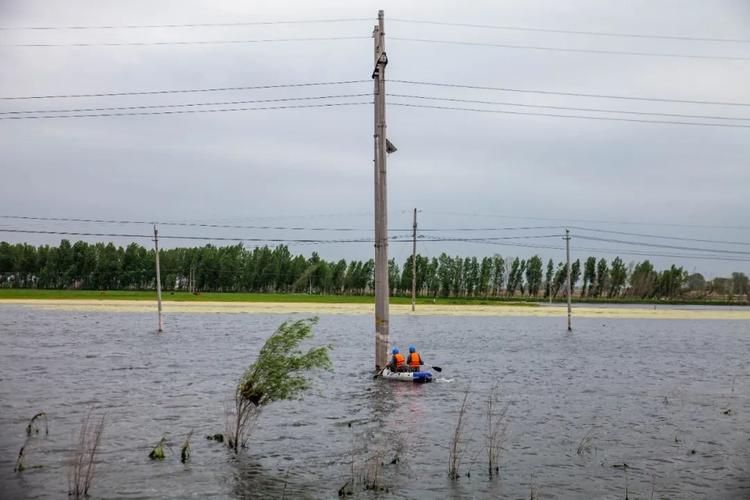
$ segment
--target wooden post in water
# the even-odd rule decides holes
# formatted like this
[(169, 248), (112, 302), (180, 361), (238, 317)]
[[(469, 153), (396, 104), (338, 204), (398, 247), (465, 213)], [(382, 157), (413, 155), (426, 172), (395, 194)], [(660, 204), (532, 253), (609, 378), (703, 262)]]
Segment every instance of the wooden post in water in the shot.
[(158, 237), (158, 231), (155, 224), (154, 226), (154, 232), (155, 254), (156, 276), (157, 299), (158, 315), (158, 332), (163, 332), (163, 323), (162, 308), (161, 291), (160, 268), (159, 254)]
[(387, 216), (386, 147), (385, 100), (385, 68), (387, 64), (385, 48), (384, 13), (381, 9), (378, 13), (378, 23), (373, 30), (374, 46), (374, 70), (372, 76), (374, 83), (374, 142), (375, 228), (375, 320), (376, 337), (375, 342), (375, 367), (378, 371), (387, 364), (388, 335), (389, 331), (389, 316), (388, 249)]
[(413, 313), (415, 311), (416, 293), (416, 257), (417, 215), (417, 208), (414, 208), (413, 219), (413, 243), (412, 266), (412, 296), (411, 309)]
[(571, 274), (570, 251), (570, 236), (569, 229), (566, 228), (565, 235), (566, 246), (567, 278), (566, 282), (567, 294), (567, 330), (572, 332), (571, 321), (571, 292), (572, 288), (571, 283)]

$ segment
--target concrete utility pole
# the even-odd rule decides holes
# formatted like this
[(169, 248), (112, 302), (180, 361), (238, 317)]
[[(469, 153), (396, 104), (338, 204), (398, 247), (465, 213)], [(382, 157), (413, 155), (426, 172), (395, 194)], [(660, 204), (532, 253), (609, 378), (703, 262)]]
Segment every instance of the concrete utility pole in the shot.
[(388, 335), (389, 331), (389, 317), (388, 246), (387, 219), (386, 134), (385, 105), (385, 68), (387, 64), (387, 58), (385, 50), (384, 13), (381, 9), (378, 13), (378, 23), (373, 30), (374, 46), (374, 70), (372, 76), (374, 84), (374, 160), (375, 210), (375, 327), (376, 331), (375, 346), (375, 367), (378, 371), (387, 364)]
[(159, 260), (158, 232), (155, 224), (154, 226), (154, 233), (155, 253), (156, 275), (157, 298), (158, 314), (158, 332), (163, 332), (162, 302), (161, 297), (160, 263)]
[(416, 295), (416, 248), (417, 226), (417, 208), (414, 208), (413, 219), (413, 243), (412, 266), (412, 298), (411, 309), (413, 313), (415, 311)]
[(569, 229), (566, 228), (565, 235), (566, 246), (567, 278), (566, 282), (567, 294), (567, 327), (568, 331), (572, 331), (571, 322), (571, 274), (570, 251), (570, 236)]

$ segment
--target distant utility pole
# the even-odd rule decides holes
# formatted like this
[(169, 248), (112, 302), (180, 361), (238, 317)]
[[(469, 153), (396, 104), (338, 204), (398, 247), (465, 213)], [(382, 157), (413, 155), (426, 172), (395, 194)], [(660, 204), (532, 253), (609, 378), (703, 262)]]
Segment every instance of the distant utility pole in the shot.
[(385, 110), (385, 70), (387, 63), (385, 47), (384, 11), (380, 10), (378, 14), (378, 23), (373, 30), (374, 46), (374, 70), (372, 74), (374, 85), (374, 147), (375, 225), (375, 326), (376, 330), (375, 349), (375, 366), (378, 371), (387, 364), (388, 335), (389, 331), (389, 308), (388, 257), (386, 160), (387, 148)]
[(416, 295), (416, 248), (417, 226), (417, 208), (414, 208), (413, 217), (413, 243), (412, 266), (412, 298), (411, 309), (413, 313), (415, 311)]
[(570, 234), (569, 229), (566, 228), (565, 235), (566, 247), (567, 277), (566, 281), (567, 293), (567, 327), (568, 331), (572, 331), (571, 322), (571, 275), (570, 252)]
[(159, 256), (158, 235), (158, 231), (155, 224), (154, 226), (154, 233), (155, 253), (156, 275), (157, 298), (158, 314), (158, 332), (163, 332), (162, 302), (161, 297), (161, 290), (160, 267)]

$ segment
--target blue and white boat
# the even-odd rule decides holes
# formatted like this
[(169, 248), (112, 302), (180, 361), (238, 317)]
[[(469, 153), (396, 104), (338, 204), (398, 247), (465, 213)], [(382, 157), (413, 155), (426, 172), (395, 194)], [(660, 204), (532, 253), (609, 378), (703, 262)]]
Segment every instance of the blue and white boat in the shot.
[(380, 375), (385, 379), (405, 382), (426, 383), (432, 381), (432, 373), (427, 371), (421, 371), (411, 372), (407, 371), (403, 372), (394, 372), (385, 367)]

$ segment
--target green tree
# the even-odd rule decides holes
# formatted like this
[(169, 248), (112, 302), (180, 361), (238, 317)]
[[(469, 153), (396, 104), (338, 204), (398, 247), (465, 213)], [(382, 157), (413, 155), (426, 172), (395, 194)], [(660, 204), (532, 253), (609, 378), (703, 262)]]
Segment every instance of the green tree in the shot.
[(552, 287), (554, 272), (554, 265), (552, 259), (549, 259), (547, 265), (545, 277), (545, 291), (544, 296), (545, 298), (550, 297), (552, 291)]
[(657, 278), (657, 274), (654, 270), (653, 265), (647, 260), (635, 265), (630, 276), (630, 281), (631, 293), (637, 297), (644, 298), (652, 296), (655, 292), (655, 287)]
[(596, 257), (588, 257), (585, 262), (584, 266), (583, 279), (583, 285), (581, 295), (591, 295), (592, 289), (594, 285), (596, 278)]
[(246, 446), (249, 427), (257, 418), (264, 407), (275, 401), (298, 399), (310, 388), (310, 381), (306, 374), (311, 370), (321, 369), (330, 370), (331, 364), (329, 356), (330, 346), (313, 347), (306, 351), (299, 350), (299, 344), (312, 337), (312, 326), (317, 323), (317, 318), (284, 323), (266, 341), (257, 358), (243, 374), (235, 390), (233, 422), (228, 443), (235, 453)]
[(611, 266), (608, 297), (615, 297), (619, 295), (625, 285), (627, 278), (627, 271), (625, 265), (620, 257), (616, 257), (612, 262)]
[(607, 286), (609, 279), (609, 272), (608, 265), (606, 259), (602, 258), (598, 262), (596, 268), (596, 281), (594, 295), (598, 297), (603, 293)]
[(542, 283), (543, 269), (542, 271), (543, 265), (542, 260), (538, 255), (534, 255), (528, 260), (525, 271), (529, 294), (533, 297), (537, 296)]

